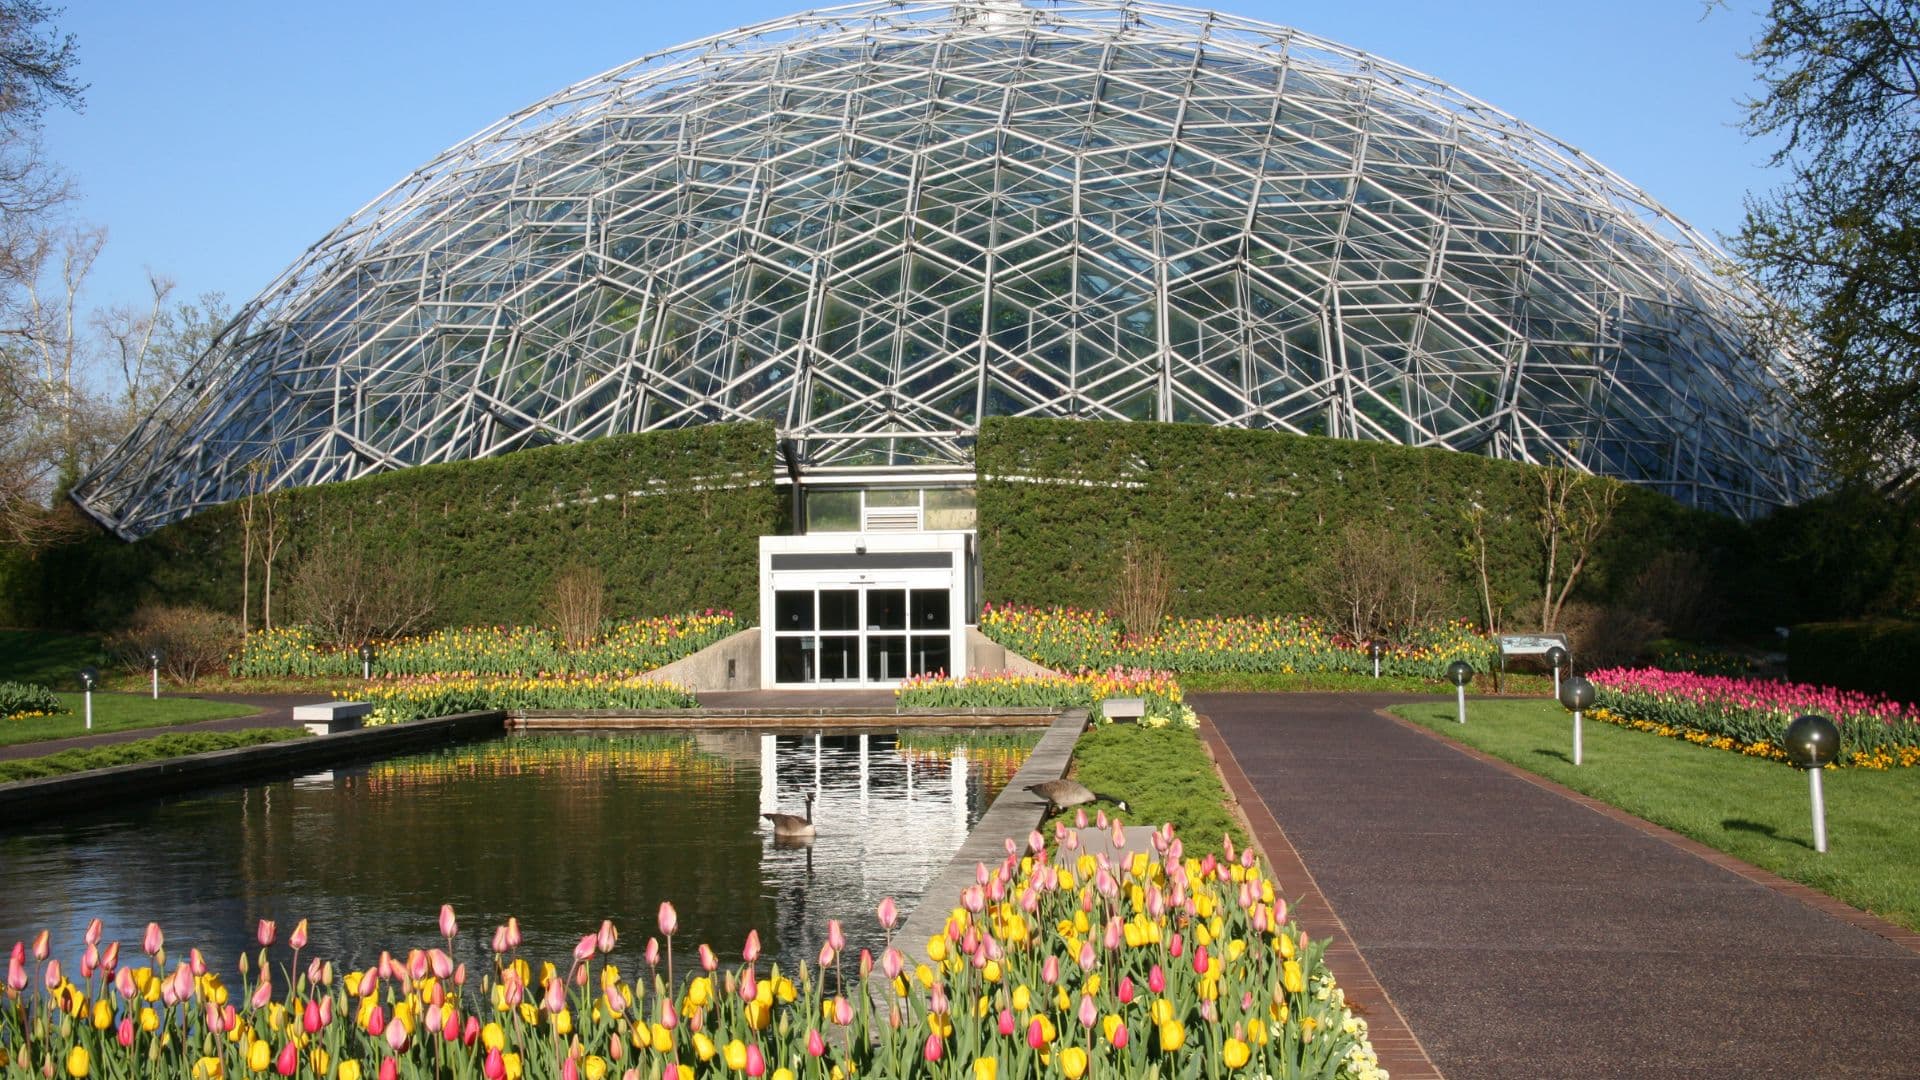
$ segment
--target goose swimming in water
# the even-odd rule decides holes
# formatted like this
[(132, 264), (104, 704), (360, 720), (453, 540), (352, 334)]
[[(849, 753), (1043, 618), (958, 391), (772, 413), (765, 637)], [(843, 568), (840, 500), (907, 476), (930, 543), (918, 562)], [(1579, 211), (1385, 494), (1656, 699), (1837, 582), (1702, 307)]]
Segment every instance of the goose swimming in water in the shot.
[(1063, 778), (1025, 786), (1025, 790), (1037, 794), (1048, 802), (1048, 817), (1060, 810), (1101, 800), (1115, 804), (1119, 810), (1126, 811), (1130, 809), (1126, 800), (1114, 795), (1096, 792), (1074, 780)]
[(810, 790), (806, 795), (806, 815), (794, 815), (781, 812), (766, 812), (761, 815), (772, 823), (773, 833), (776, 838), (810, 838), (815, 836), (816, 829), (812, 819), (812, 812), (816, 794)]

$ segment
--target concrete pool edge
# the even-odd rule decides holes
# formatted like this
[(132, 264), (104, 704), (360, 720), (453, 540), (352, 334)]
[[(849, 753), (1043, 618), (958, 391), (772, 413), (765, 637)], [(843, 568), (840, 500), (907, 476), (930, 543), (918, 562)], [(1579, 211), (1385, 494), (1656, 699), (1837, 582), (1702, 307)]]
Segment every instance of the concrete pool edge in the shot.
[(1058, 709), (1013, 707), (932, 709), (892, 712), (853, 707), (769, 707), (591, 711), (585, 710), (531, 710), (508, 713), (507, 726), (514, 731), (609, 731), (731, 727), (769, 729), (794, 728), (899, 729), (917, 727), (1033, 728), (1060, 714)]
[(185, 755), (42, 778), (0, 783), (0, 829), (64, 813), (163, 796), (269, 775), (324, 768), (343, 761), (385, 756), (399, 751), (505, 732), (508, 716), (501, 710), (487, 710), (217, 751)]
[[(912, 964), (927, 960), (926, 945), (929, 938), (944, 931), (947, 916), (965, 888), (975, 883), (975, 864), (998, 865), (1005, 856), (1004, 839), (1011, 837), (1025, 850), (1026, 837), (1044, 820), (1046, 803), (1023, 788), (1031, 784), (1064, 777), (1079, 737), (1087, 724), (1087, 709), (1079, 708), (1059, 712), (1029, 756), (974, 826), (947, 865), (934, 876), (891, 939)], [(891, 1000), (886, 978), (877, 965), (867, 990), (882, 1007)]]

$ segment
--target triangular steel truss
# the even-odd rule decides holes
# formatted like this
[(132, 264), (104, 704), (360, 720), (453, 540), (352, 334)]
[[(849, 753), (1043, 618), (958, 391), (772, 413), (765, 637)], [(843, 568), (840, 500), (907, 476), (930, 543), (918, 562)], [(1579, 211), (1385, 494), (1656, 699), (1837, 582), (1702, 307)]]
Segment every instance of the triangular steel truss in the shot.
[(444, 153), (335, 229), (249, 305), (167, 401), (76, 492), (81, 505), (122, 535), (134, 537), (263, 484), (297, 486), (606, 435), (743, 419), (773, 419), (815, 469), (964, 465), (983, 416), (1020, 415), (1200, 422), (1443, 447), (1614, 475), (1745, 517), (1807, 496), (1818, 468), (1778, 398), (1787, 361), (1751, 348), (1740, 331), (1748, 302), (1711, 243), (1578, 151), (1428, 77), (1290, 29), (1158, 3), (885, 2), (796, 15), (649, 56), (558, 93)]

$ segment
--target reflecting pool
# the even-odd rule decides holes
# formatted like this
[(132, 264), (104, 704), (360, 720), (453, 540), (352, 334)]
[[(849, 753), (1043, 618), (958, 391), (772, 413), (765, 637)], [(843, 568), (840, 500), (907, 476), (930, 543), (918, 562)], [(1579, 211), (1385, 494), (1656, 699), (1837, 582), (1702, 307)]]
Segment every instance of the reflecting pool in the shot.
[[(908, 912), (1018, 766), (1038, 734), (709, 732), (665, 734), (548, 734), (491, 739), (295, 778), (116, 808), (0, 832), (0, 949), (50, 927), (56, 955), (75, 963), (88, 919), (99, 917), (133, 960), (149, 918), (163, 925), (171, 957), (197, 945), (216, 969), (229, 972), (262, 917), (277, 920), (282, 940), (298, 919), (310, 919), (309, 954), (364, 968), (387, 950), (437, 946), (436, 914), (443, 901), (454, 905), (462, 930), (457, 960), (482, 961), (494, 925), (517, 915), (524, 933), (523, 955), (562, 962), (580, 937), (611, 918), (622, 934), (619, 958), (634, 972), (662, 901), (673, 901), (680, 915), (675, 965), (691, 963), (699, 942), (736, 957), (750, 927), (759, 929), (764, 951), (786, 965), (816, 958), (830, 918), (841, 918), (853, 949), (882, 941), (872, 911), (889, 894)], [(776, 841), (762, 811), (801, 812), (811, 789), (818, 837), (808, 846)]]

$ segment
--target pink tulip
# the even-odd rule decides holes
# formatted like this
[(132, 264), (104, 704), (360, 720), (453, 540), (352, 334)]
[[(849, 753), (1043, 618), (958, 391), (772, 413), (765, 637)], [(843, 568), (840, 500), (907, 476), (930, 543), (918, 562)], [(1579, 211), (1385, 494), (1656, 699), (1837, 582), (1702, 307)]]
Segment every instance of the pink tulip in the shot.
[(597, 935), (597, 947), (599, 952), (603, 954), (611, 953), (617, 944), (618, 932), (611, 920), (603, 919)]
[(307, 1002), (301, 1008), (301, 1029), (308, 1035), (315, 1035), (322, 1029), (321, 1012), (319, 1005), (315, 1002)]
[(275, 1071), (281, 1076), (293, 1076), (299, 1067), (299, 1060), (298, 1047), (293, 1042), (287, 1042), (277, 1056), (275, 1063)]
[(89, 946), (97, 946), (102, 937), (103, 927), (101, 918), (96, 917), (91, 919), (83, 936), (84, 943)]
[(257, 985), (250, 998), (250, 1006), (254, 1009), (263, 1009), (271, 1002), (273, 994), (273, 988), (270, 980), (263, 971), (263, 976)]
[(489, 1049), (484, 1060), (482, 1071), (487, 1080), (504, 1080), (506, 1073), (502, 1052), (497, 1049)]
[(836, 919), (829, 919), (827, 933), (827, 940), (832, 946), (836, 953), (843, 952), (846, 946), (846, 940), (840, 922)]
[(504, 925), (496, 927), (491, 944), (492, 951), (497, 955), (504, 955), (509, 949), (507, 942), (507, 929)]
[(650, 937), (644, 951), (644, 959), (650, 967), (657, 967), (660, 959), (659, 939)]
[(451, 939), (457, 935), (458, 927), (455, 912), (450, 903), (443, 903), (440, 909), (438, 919), (438, 927), (441, 937)]
[(1124, 1049), (1128, 1044), (1130, 1037), (1128, 1027), (1124, 1024), (1116, 1026), (1110, 1040), (1112, 1046), (1117, 1049)]
[(1016, 1022), (1012, 1010), (1003, 1007), (998, 1014), (997, 1023), (997, 1030), (1001, 1036), (1012, 1036), (1016, 1030)]
[(8, 988), (16, 993), (25, 989), (29, 980), (25, 968), (25, 944), (17, 941), (11, 950), (8, 967), (7, 982)]
[(1076, 809), (1075, 816), (1075, 827), (1078, 829), (1085, 829), (1088, 825), (1088, 819), (1084, 807)]
[(905, 957), (898, 949), (888, 948), (882, 953), (881, 966), (887, 977), (890, 980), (898, 977), (903, 969)]
[(562, 1063), (560, 1073), (560, 1080), (579, 1080), (579, 1071), (576, 1057), (571, 1054)]
[(566, 989), (565, 982), (559, 978), (555, 978), (548, 981), (542, 1005), (548, 1013), (557, 1013), (566, 1007)]
[(878, 920), (883, 928), (890, 931), (896, 926), (899, 918), (897, 905), (893, 897), (887, 896), (880, 901), (876, 912)]
[(704, 970), (710, 974), (716, 971), (718, 967), (717, 958), (709, 946), (704, 943), (699, 946), (698, 952), (701, 965)]
[(381, 1037), (386, 1029), (386, 1018), (382, 1006), (377, 1004), (370, 1010), (365, 1027), (365, 1031), (370, 1037), (377, 1038)]
[(1135, 988), (1130, 976), (1122, 976), (1117, 993), (1118, 999), (1122, 1005), (1131, 1004), (1135, 997)]
[(854, 1010), (849, 1000), (844, 997), (837, 996), (834, 1000), (834, 1022), (842, 1027), (851, 1024), (854, 1018)]
[(749, 967), (743, 969), (739, 985), (739, 994), (744, 1001), (752, 1001), (757, 995), (758, 985), (754, 970)]
[(48, 930), (43, 929), (34, 938), (32, 948), (32, 955), (36, 962), (44, 963), (50, 955), (50, 936)]
[(89, 943), (82, 955), (80, 969), (83, 980), (91, 980), (98, 965), (98, 953), (97, 946)]
[(424, 979), (431, 971), (430, 959), (424, 951), (418, 949), (414, 949), (409, 951), (406, 969), (407, 976), (414, 981)]
[(303, 918), (296, 925), (289, 938), (289, 947), (296, 952), (305, 948), (309, 939), (308, 920)]
[(670, 994), (662, 997), (661, 1016), (660, 1021), (661, 1025), (671, 1031), (678, 1027), (679, 1018)]
[(320, 997), (318, 1013), (320, 1025), (324, 1028), (331, 1024), (333, 1017), (333, 1003), (330, 995)]
[(929, 1062), (939, 1062), (943, 1056), (943, 1044), (939, 1032), (930, 1032), (923, 1048), (923, 1058)]
[(62, 982), (61, 967), (58, 959), (48, 961), (43, 973), (45, 986), (48, 991), (56, 990)]
[(672, 937), (677, 928), (677, 913), (673, 906), (670, 902), (662, 902), (659, 909), (658, 920), (659, 929), (664, 936)]
[(158, 922), (150, 922), (147, 927), (143, 939), (143, 952), (150, 956), (159, 952), (163, 946), (164, 940), (164, 935)]
[(128, 1048), (132, 1046), (135, 1038), (135, 1026), (131, 1017), (127, 1017), (120, 1020), (116, 1028), (116, 1041), (122, 1048)]
[(1169, 955), (1176, 959), (1181, 958), (1184, 954), (1184, 943), (1182, 935), (1176, 933), (1171, 936), (1169, 947)]
[(461, 1034), (461, 1043), (470, 1048), (479, 1037), (482, 1031), (482, 1027), (476, 1016), (467, 1016)]
[(522, 941), (521, 932), (516, 916), (510, 916), (507, 922), (507, 937), (509, 949), (518, 949)]
[(606, 986), (604, 994), (609, 1011), (615, 1015), (622, 1014), (626, 1011), (628, 1003), (617, 982), (611, 982)]
[(761, 947), (760, 939), (756, 929), (750, 929), (743, 948), (743, 959), (746, 964), (751, 965), (755, 963), (760, 955)]
[(1037, 1017), (1030, 1022), (1027, 1032), (1027, 1039), (1029, 1046), (1037, 1050), (1045, 1047), (1046, 1043), (1045, 1032), (1041, 1020)]
[(100, 962), (100, 967), (103, 972), (110, 975), (117, 970), (120, 943), (116, 941), (108, 944)]
[(401, 1053), (406, 1049), (409, 1039), (406, 1027), (397, 1017), (388, 1022), (384, 1029), (383, 1033), (385, 1040), (394, 1053)]
[(257, 943), (263, 947), (271, 946), (276, 936), (276, 928), (274, 920), (260, 919), (257, 926), (256, 935)]
[(398, 1071), (397, 1060), (393, 1058), (384, 1058), (381, 1063), (378, 1072), (378, 1080), (398, 1080)]
[(1156, 995), (1164, 993), (1166, 986), (1166, 977), (1160, 965), (1154, 964), (1150, 969), (1148, 976), (1148, 989)]
[(453, 963), (451, 957), (443, 950), (436, 947), (427, 952), (429, 966), (435, 978), (442, 980), (448, 979), (453, 973)]
[[(122, 969), (114, 975), (114, 987), (121, 997), (129, 999), (133, 998), (138, 991), (131, 969)], [(8, 981), (11, 987), (11, 974)]]
[(1043, 962), (1041, 976), (1042, 981), (1049, 986), (1056, 984), (1059, 979), (1059, 962), (1057, 957), (1049, 954)]
[(1082, 943), (1078, 958), (1078, 962), (1084, 971), (1092, 971), (1098, 964), (1097, 954), (1092, 942), (1088, 941)]
[(818, 1058), (823, 1056), (826, 1052), (826, 1047), (822, 1037), (817, 1029), (809, 1029), (806, 1045), (807, 1052), (811, 1057)]
[(823, 968), (831, 966), (836, 959), (836, 955), (830, 944), (823, 942), (818, 955), (818, 960), (819, 966)]
[(766, 1071), (766, 1062), (760, 1046), (756, 1043), (749, 1043), (747, 1047), (746, 1062), (746, 1071), (748, 1076), (756, 1078), (763, 1076)]
[(188, 964), (194, 977), (198, 978), (206, 975), (207, 969), (204, 957), (198, 948), (190, 948), (188, 955)]

